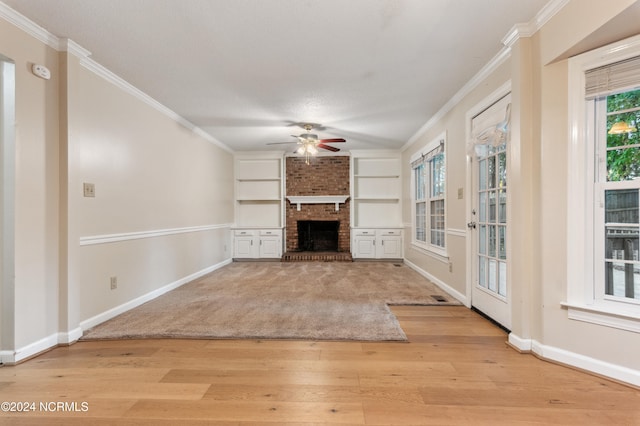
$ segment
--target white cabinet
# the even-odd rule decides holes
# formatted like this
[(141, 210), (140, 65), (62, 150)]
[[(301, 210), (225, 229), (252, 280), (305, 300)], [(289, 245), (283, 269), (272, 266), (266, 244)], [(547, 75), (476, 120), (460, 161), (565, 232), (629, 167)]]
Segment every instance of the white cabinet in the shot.
[(402, 219), (401, 198), (402, 194), (401, 181), (401, 154), (395, 151), (380, 150), (354, 151), (351, 157), (351, 198), (352, 254), (354, 258), (367, 259), (402, 259)]
[(277, 258), (282, 257), (283, 239), (284, 208), (283, 187), (283, 153), (275, 152), (266, 153), (243, 153), (235, 156), (235, 219), (236, 227), (233, 232), (233, 257), (240, 259)]
[(245, 230), (241, 231), (237, 230), (234, 233), (234, 258), (257, 258), (259, 255), (259, 247), (257, 243), (257, 232), (252, 230)]
[(280, 258), (282, 255), (282, 231), (279, 229), (260, 230), (256, 229), (246, 229), (240, 230), (236, 229), (234, 232), (234, 258), (244, 259), (265, 258)]
[(374, 230), (363, 230), (359, 229), (354, 232), (353, 245), (352, 253), (353, 257), (362, 258), (376, 258), (376, 236)]
[(402, 229), (352, 229), (353, 236), (352, 240), (353, 244), (352, 254), (354, 258), (367, 259), (398, 259), (402, 258)]
[(378, 254), (377, 258), (389, 258), (398, 259), (402, 257), (402, 242), (401, 229), (392, 230), (386, 229), (377, 231), (377, 240), (380, 242), (377, 246)]
[(280, 258), (282, 255), (282, 232), (279, 230), (261, 230), (259, 233), (259, 258)]

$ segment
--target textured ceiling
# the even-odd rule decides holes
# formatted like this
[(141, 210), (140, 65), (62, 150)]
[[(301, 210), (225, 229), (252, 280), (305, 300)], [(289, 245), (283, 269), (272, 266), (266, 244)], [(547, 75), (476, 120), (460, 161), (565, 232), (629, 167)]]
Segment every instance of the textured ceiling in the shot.
[(91, 58), (234, 150), (282, 149), (288, 145), (266, 146), (270, 142), (293, 141), (290, 135), (304, 132), (295, 124), (303, 122), (320, 123), (324, 126), (316, 131), (321, 138), (344, 137), (343, 149), (400, 148), (472, 77), (500, 51), (502, 39), (516, 23), (528, 23), (543, 7), (548, 0), (89, 0), (3, 0), (6, 4), (57, 36), (71, 39), (92, 53)]

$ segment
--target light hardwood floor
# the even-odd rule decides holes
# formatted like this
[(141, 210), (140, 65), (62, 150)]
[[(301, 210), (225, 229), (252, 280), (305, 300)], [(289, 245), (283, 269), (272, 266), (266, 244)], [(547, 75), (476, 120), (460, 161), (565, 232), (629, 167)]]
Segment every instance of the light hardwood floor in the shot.
[[(17, 366), (0, 368), (0, 400), (37, 404), (35, 412), (0, 412), (0, 424), (21, 425), (259, 425), (369, 424), (374, 425), (640, 425), (640, 391), (629, 387), (519, 353), (506, 346), (504, 332), (465, 307), (403, 307), (392, 308), (409, 338), (410, 343), (387, 343), (231, 340), (146, 340), (83, 342), (53, 350)], [(68, 412), (49, 403), (66, 402)], [(44, 402), (52, 411), (42, 411), (39, 403)]]

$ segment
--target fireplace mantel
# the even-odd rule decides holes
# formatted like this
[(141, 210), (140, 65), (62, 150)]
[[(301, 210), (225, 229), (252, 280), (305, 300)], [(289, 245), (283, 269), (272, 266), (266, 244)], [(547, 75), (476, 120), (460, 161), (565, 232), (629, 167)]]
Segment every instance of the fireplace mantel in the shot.
[(290, 201), (291, 204), (297, 204), (297, 210), (300, 211), (301, 209), (301, 204), (335, 204), (335, 210), (339, 212), (339, 204), (345, 203), (349, 196), (347, 195), (336, 195), (334, 196), (289, 196), (285, 197)]

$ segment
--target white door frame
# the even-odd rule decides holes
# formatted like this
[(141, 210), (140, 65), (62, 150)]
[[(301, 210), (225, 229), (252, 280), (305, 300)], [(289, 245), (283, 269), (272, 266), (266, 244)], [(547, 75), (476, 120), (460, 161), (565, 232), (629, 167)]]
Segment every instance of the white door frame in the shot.
[[(511, 81), (509, 80), (469, 110), (466, 114), (465, 119), (465, 123), (467, 147), (471, 146), (472, 140), (472, 119), (486, 109), (511, 92)], [(474, 234), (478, 232), (467, 227), (466, 232), (466, 268), (467, 272), (466, 276), (466, 292), (467, 296), (465, 305), (470, 309), (473, 304), (473, 283), (475, 263), (476, 241)], [(476, 197), (474, 182), (475, 179), (474, 174), (475, 168), (473, 164), (471, 155), (468, 151), (466, 162), (466, 186), (467, 190), (466, 205), (466, 222), (469, 223), (477, 221), (470, 212), (475, 208), (474, 201)], [(512, 290), (507, 291), (507, 306), (510, 325), (512, 303), (511, 305)], [(510, 234), (507, 230), (507, 262), (511, 260), (511, 253)], [(507, 147), (507, 174), (510, 168), (509, 152), (509, 147)], [(507, 225), (509, 222), (509, 202), (507, 198)], [(507, 282), (508, 288), (512, 284)]]
[(0, 363), (13, 363), (15, 359), (15, 199), (15, 99), (16, 94), (15, 85), (15, 63), (10, 59), (0, 54)]

